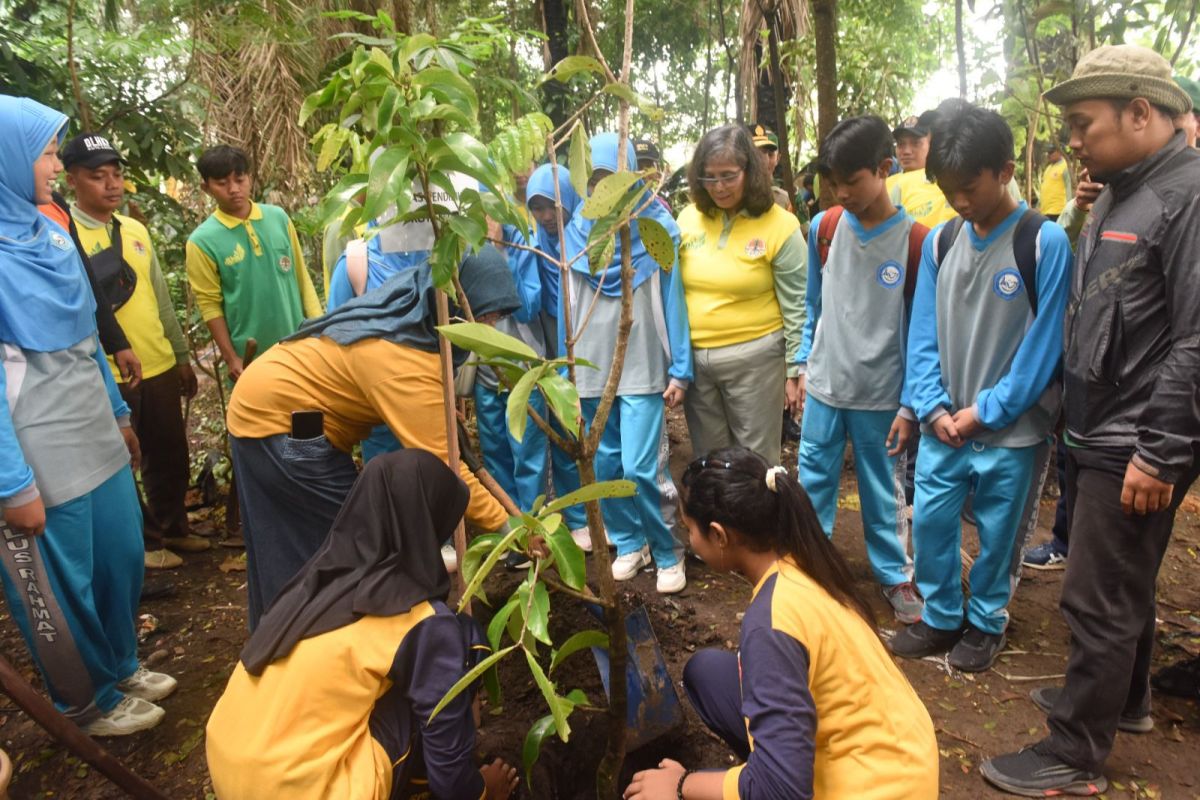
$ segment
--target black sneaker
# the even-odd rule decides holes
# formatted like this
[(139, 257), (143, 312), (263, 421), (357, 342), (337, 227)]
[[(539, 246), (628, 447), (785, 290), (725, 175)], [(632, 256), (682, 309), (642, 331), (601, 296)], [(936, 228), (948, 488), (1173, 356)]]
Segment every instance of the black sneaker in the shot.
[(1044, 743), (1039, 743), (1015, 753), (998, 756), (983, 762), (979, 769), (986, 780), (1002, 790), (1025, 797), (1074, 796), (1091, 796), (1100, 794), (1108, 788), (1108, 783), (1102, 774), (1075, 768), (1063, 762), (1057, 757), (1044, 750)]
[(949, 665), (963, 672), (983, 672), (990, 668), (1006, 644), (1005, 634), (989, 634), (969, 625), (964, 634), (950, 652), (947, 661)]
[[(1117, 725), (1118, 729), (1126, 732), (1143, 734), (1152, 731), (1154, 727), (1153, 717), (1149, 713), (1141, 714), (1127, 714), (1123, 712), (1119, 717)], [(1034, 689), (1030, 692), (1030, 698), (1038, 708), (1048, 715), (1061, 692), (1062, 687), (1042, 687)]]
[(945, 630), (931, 627), (922, 621), (918, 621), (897, 633), (889, 642), (890, 649), (896, 655), (907, 658), (918, 659), (942, 653), (955, 646), (962, 636), (962, 629)]
[(509, 553), (505, 560), (506, 568), (512, 571), (517, 571), (528, 568), (533, 563), (528, 556), (522, 552), (513, 551)]

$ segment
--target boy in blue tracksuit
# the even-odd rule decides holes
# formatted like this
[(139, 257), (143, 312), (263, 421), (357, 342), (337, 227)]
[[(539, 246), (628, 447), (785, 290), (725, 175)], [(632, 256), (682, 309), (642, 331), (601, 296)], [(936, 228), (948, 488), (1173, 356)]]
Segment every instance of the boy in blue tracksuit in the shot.
[[(564, 165), (558, 169), (558, 200), (555, 193), (554, 168), (549, 164), (543, 164), (533, 171), (526, 186), (526, 205), (536, 225), (534, 244), (537, 248), (555, 259), (560, 258), (559, 233), (559, 216), (565, 229), (582, 202), (569, 181), (569, 172)], [(560, 273), (558, 264), (539, 255), (536, 259), (541, 286), (541, 315), (542, 328), (551, 339), (546, 342), (547, 350), (555, 350), (557, 346), (557, 329), (560, 301), (559, 285)], [(579, 488), (580, 484), (577, 465), (566, 452), (553, 445), (550, 450), (552, 479), (556, 497), (561, 497)], [(563, 510), (564, 519), (576, 542), (586, 553), (592, 550), (584, 506), (576, 504)], [(557, 422), (551, 418), (551, 424), (557, 429)]]
[[(678, 226), (661, 205), (652, 201), (630, 225), (633, 278), (633, 322), (617, 395), (595, 460), (599, 480), (625, 478), (637, 484), (636, 496), (601, 501), (605, 524), (618, 552), (612, 568), (615, 580), (628, 580), (653, 559), (657, 569), (657, 589), (663, 593), (679, 592), (687, 585), (681, 549), (675, 542), (669, 524), (677, 495), (668, 467), (665, 449), (661, 447), (664, 419), (663, 406), (676, 407), (681, 401), (693, 374), (690, 333), (677, 262), (672, 270), (663, 270), (646, 249), (637, 225), (640, 219), (654, 219), (671, 235), (677, 257), (679, 240)], [(587, 256), (574, 260), (568, 276), (572, 327), (577, 331), (595, 295), (599, 292), (589, 323), (573, 348), (576, 356), (595, 363), (599, 369), (580, 368), (575, 372), (585, 419), (592, 419), (612, 364), (621, 307), (621, 247), (619, 239), (612, 260), (591, 271)], [(618, 169), (618, 135), (602, 132), (591, 139), (592, 185)], [(576, 213), (565, 231), (565, 252), (572, 258), (585, 249), (594, 222)], [(624, 154), (626, 169), (635, 170), (634, 149), (629, 143)], [(566, 327), (559, 317), (559, 352), (565, 352)]]
[(899, 622), (914, 623), (921, 618), (922, 602), (912, 582), (913, 565), (907, 551), (909, 529), (904, 500), (904, 477), (907, 463), (906, 446), (915, 431), (915, 417), (903, 390), (909, 305), (916, 266), (909, 254), (917, 252), (928, 230), (891, 201), (886, 183), (891, 164), (892, 135), (886, 123), (876, 116), (861, 116), (839, 122), (822, 143), (817, 165), (823, 180), (828, 180), (840, 205), (815, 217), (810, 231), (806, 321), (797, 358), (805, 400), (799, 455), (799, 479), (809, 496), (827, 537), (833, 534), (843, 456), (848, 438), (853, 444), (864, 531), (872, 569)]
[[(1010, 565), (1038, 451), (1044, 447), (1060, 412), (1061, 388), (1058, 377), (1071, 259), (1070, 245), (1063, 230), (1010, 197), (1007, 190), (1014, 169), (1012, 131), (998, 114), (964, 104), (938, 121), (926, 167), (963, 221), (952, 220), (932, 231), (924, 246), (909, 335), (907, 381), (913, 409), (922, 423), (923, 442), (917, 460), (913, 526), (916, 583), (925, 600), (923, 619), (897, 634), (890, 645), (896, 654), (917, 659), (950, 649), (949, 664), (964, 671), (986, 671), (1003, 648), (1011, 593)], [(971, 595), (964, 614), (960, 551), (962, 505), (971, 489), (981, 548), (969, 576)]]

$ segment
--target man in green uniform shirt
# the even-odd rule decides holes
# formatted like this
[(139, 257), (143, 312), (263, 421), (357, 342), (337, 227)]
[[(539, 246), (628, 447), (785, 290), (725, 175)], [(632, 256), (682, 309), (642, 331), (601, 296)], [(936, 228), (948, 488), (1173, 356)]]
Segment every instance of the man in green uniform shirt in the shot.
[(250, 198), (251, 183), (248, 156), (240, 149), (221, 144), (207, 151), (197, 163), (202, 189), (215, 200), (219, 208), (192, 233), (186, 245), (187, 273), (201, 313), (235, 381), (241, 374), (246, 340), (256, 339), (260, 352), (296, 330), (304, 319), (318, 316), (323, 312), (311, 279), (306, 270), (296, 231), (285, 211), (277, 206), (255, 203)]

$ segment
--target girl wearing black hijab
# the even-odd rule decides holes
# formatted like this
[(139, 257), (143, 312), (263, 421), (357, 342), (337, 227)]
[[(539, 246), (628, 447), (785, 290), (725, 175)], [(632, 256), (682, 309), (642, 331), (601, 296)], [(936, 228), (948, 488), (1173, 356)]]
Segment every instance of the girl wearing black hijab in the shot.
[(408, 449), (370, 460), (351, 491), (322, 548), (282, 591), (251, 637), (207, 725), (207, 757), (215, 791), (220, 800), (271, 797), (335, 798), (342, 800), (405, 798), (425, 791), (437, 798), (506, 800), (517, 783), (515, 770), (499, 760), (478, 770), (474, 765), (475, 728), (470, 691), (461, 693), (429, 723), (430, 711), (486, 650), (471, 619), (458, 616), (444, 604), (451, 584), (440, 555), (440, 544), (450, 536), (468, 505), (469, 489), (440, 459), (428, 452)]

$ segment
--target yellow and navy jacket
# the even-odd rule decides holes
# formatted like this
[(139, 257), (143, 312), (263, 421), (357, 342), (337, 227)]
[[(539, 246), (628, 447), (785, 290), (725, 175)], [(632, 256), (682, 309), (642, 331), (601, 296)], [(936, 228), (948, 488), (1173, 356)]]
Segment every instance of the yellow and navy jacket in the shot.
[(857, 613), (838, 602), (788, 559), (778, 561), (758, 583), (742, 624), (738, 657), (742, 702), (752, 752), (745, 763), (726, 772), (723, 793), (726, 800), (844, 800), (932, 800), (938, 796), (938, 751), (933, 725), (926, 709), (873, 631)]
[(440, 601), (423, 602), (404, 614), (385, 617), (365, 616), (353, 623), (300, 641), (289, 655), (268, 665), (259, 677), (250, 675), (239, 661), (207, 724), (207, 758), (215, 793), (221, 800), (246, 800), (271, 797), (340, 800), (379, 800), (426, 797), (483, 798), (486, 787), (474, 762), (475, 731), (470, 692), (462, 692), (431, 722), (426, 722), (440, 700), (478, 658), (477, 643), (465, 635), (460, 619)]

